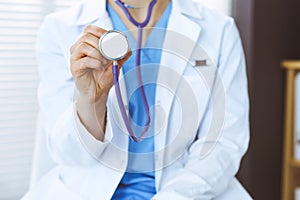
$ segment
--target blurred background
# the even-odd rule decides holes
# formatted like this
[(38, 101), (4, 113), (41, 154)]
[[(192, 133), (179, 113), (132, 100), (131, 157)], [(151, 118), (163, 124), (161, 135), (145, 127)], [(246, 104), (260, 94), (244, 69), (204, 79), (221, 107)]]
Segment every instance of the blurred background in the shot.
[[(279, 200), (281, 193), (282, 149), (283, 137), (285, 71), (280, 68), (280, 62), (285, 59), (300, 59), (300, 0), (294, 0), (249, 0), (245, 1), (235, 0), (198, 0), (222, 13), (233, 16), (239, 28), (246, 53), (251, 104), (251, 141), (249, 150), (243, 161), (238, 175), (240, 180), (254, 198), (260, 200), (272, 199)], [(45, 15), (52, 12), (64, 9), (79, 2), (79, 0), (0, 0), (0, 200), (17, 200), (29, 189), (30, 185), (37, 178), (30, 172), (37, 167), (33, 161), (37, 158), (38, 152), (34, 152), (40, 127), (37, 127), (38, 115), (37, 89), (38, 83), (38, 73), (35, 58), (35, 44), (37, 31)]]

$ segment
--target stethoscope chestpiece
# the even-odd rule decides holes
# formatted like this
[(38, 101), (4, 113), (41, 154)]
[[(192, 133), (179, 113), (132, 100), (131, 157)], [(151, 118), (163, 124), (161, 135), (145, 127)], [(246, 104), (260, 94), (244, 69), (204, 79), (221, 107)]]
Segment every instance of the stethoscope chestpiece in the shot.
[(130, 50), (130, 47), (129, 42), (127, 36), (123, 33), (119, 31), (115, 30), (109, 30), (102, 35), (99, 41), (99, 49), (101, 53), (105, 58), (109, 60), (116, 61), (123, 59), (127, 54)]

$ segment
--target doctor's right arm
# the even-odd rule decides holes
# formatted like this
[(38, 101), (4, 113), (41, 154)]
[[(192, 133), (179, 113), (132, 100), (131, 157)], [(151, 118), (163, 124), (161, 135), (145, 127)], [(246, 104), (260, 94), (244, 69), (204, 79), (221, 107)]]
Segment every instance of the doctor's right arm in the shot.
[(113, 82), (109, 68), (105, 68), (110, 63), (102, 57), (98, 49), (98, 45), (99, 39), (106, 30), (93, 26), (87, 26), (84, 30), (83, 34), (70, 49), (71, 56), (70, 57), (70, 66), (74, 81), (79, 93), (77, 100), (77, 112), (81, 122), (92, 135), (98, 140), (103, 141), (106, 122), (106, 103), (108, 98), (108, 94)]
[[(84, 86), (90, 86), (87, 84), (85, 85), (79, 82), (85, 79), (79, 79), (86, 74), (93, 74), (92, 71), (96, 71), (97, 66), (100, 74), (106, 69), (100, 66), (96, 59), (90, 59), (94, 61), (87, 61), (88, 55), (95, 56), (97, 52), (90, 52), (89, 43), (85, 33), (71, 48), (71, 59), (74, 67), (70, 67), (68, 62), (70, 56), (65, 53), (65, 46), (64, 40), (66, 40), (64, 30), (55, 17), (50, 14), (45, 20), (39, 31), (37, 44), (37, 56), (39, 68), (40, 82), (38, 96), (41, 114), (45, 117), (44, 126), (48, 141), (48, 145), (51, 156), (56, 163), (66, 165), (73, 165), (77, 166), (86, 165), (88, 166), (96, 161), (91, 155), (88, 148), (84, 144), (83, 140), (88, 141), (100, 154), (105, 148), (112, 137), (111, 133), (104, 135), (104, 131), (99, 126), (92, 129), (93, 125), (84, 123), (90, 120), (94, 123), (102, 124), (104, 129), (105, 124), (105, 115), (107, 92), (99, 93), (95, 96), (96, 93), (91, 93), (91, 90), (84, 90)], [(99, 78), (102, 82), (102, 88), (109, 90), (106, 86), (112, 85), (112, 82), (107, 77), (108, 83), (105, 85), (105, 79)], [(77, 102), (77, 107), (74, 103), (73, 99), (75, 90), (79, 91)], [(102, 102), (98, 101), (92, 102), (93, 97), (98, 100), (103, 100)], [(97, 120), (93, 119), (97, 112)], [(70, 30), (74, 37), (74, 30)], [(82, 124), (78, 124), (79, 119)], [(75, 87), (73, 79), (76, 83)], [(103, 34), (100, 31), (99, 35)], [(79, 114), (77, 117), (77, 110)], [(105, 132), (111, 132), (106, 130)]]
[[(104, 140), (106, 121), (106, 106), (109, 92), (113, 84), (113, 76), (111, 62), (104, 58), (101, 54), (98, 47), (99, 40), (101, 36), (105, 31), (105, 30), (98, 27), (90, 25), (85, 28), (83, 34), (70, 49), (71, 56), (70, 57), (70, 66), (74, 81), (79, 93), (77, 100), (77, 112), (81, 122), (85, 127), (97, 140), (102, 141)], [(126, 58), (122, 59), (119, 64), (121, 66), (123, 62), (125, 62), (130, 55), (130, 52)]]

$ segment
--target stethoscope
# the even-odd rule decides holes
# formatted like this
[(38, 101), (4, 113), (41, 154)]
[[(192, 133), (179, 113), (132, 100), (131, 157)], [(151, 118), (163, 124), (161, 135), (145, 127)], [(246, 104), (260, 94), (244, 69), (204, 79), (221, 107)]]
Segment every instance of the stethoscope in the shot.
[(149, 22), (152, 14), (153, 8), (157, 1), (158, 0), (152, 0), (149, 5), (147, 15), (145, 20), (141, 23), (136, 21), (129, 12), (128, 8), (135, 8), (131, 6), (124, 3), (120, 0), (114, 0), (121, 8), (131, 23), (135, 25), (138, 29), (137, 49), (136, 60), (136, 71), (138, 82), (139, 88), (146, 113), (146, 123), (139, 138), (134, 133), (131, 127), (125, 108), (122, 98), (119, 84), (118, 61), (124, 58), (130, 50), (130, 47), (128, 39), (126, 35), (120, 31), (112, 30), (105, 32), (101, 37), (99, 41), (99, 49), (102, 55), (107, 59), (113, 61), (112, 68), (116, 96), (121, 115), (124, 122), (127, 130), (131, 138), (136, 142), (142, 141), (144, 138), (150, 126), (151, 120), (150, 115), (150, 111), (148, 103), (146, 97), (142, 79), (140, 66), (141, 58), (141, 52), (143, 33), (143, 29)]

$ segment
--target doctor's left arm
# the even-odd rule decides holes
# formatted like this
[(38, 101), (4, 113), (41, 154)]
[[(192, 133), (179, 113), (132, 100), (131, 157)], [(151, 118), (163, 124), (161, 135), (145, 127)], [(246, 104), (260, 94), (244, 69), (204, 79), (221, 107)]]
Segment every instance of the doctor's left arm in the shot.
[(70, 46), (67, 41), (76, 40), (79, 34), (73, 34), (77, 31), (70, 30), (70, 37), (67, 36), (66, 30), (71, 29), (75, 27), (66, 27), (59, 24), (55, 17), (49, 15), (44, 21), (38, 33), (37, 48), (37, 58), (39, 69), (39, 74), (40, 82), (38, 90), (38, 96), (40, 111), (46, 121), (43, 122), (45, 133), (47, 137), (48, 148), (52, 158), (56, 163), (66, 165), (90, 165), (97, 162), (90, 151), (96, 150), (100, 154), (105, 149), (112, 137), (109, 130), (109, 126), (106, 127), (104, 141), (102, 142), (96, 139), (87, 131), (78, 118), (74, 101), (76, 97), (76, 89), (69, 66), (69, 50)]

